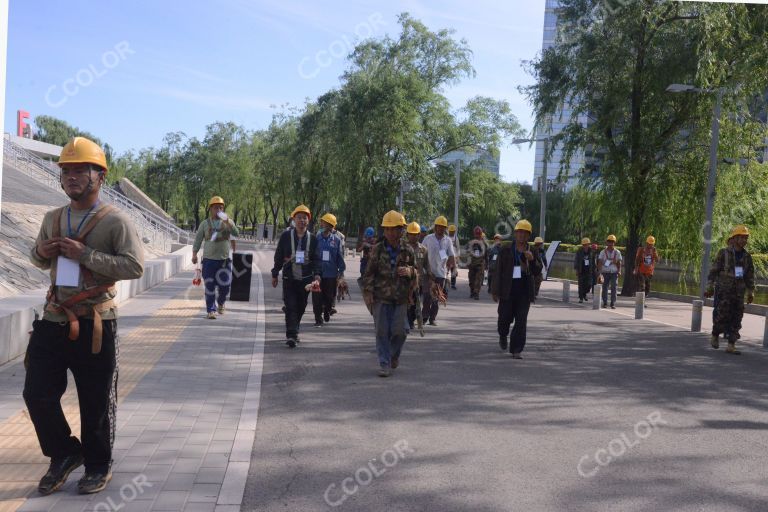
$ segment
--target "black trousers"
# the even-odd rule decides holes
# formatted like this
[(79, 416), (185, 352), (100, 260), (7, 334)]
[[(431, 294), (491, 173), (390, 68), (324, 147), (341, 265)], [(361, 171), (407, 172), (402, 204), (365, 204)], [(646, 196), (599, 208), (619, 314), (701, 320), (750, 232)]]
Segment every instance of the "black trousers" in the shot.
[[(26, 374), (23, 396), (44, 455), (54, 460), (82, 452), (84, 458), (86, 471), (105, 472), (111, 467), (115, 430), (119, 345), (117, 335), (117, 324), (115, 320), (103, 321), (102, 349), (99, 354), (91, 354), (92, 344), (93, 320), (80, 319), (80, 334), (78, 340), (72, 341), (67, 338), (69, 326), (43, 320), (35, 321), (28, 349), (28, 368)], [(73, 436), (61, 406), (61, 398), (67, 388), (67, 370), (71, 370), (76, 385), (81, 417), (81, 440)]]
[(316, 322), (321, 322), (323, 318), (323, 314), (326, 313), (330, 314), (331, 309), (335, 306), (335, 301), (337, 290), (337, 278), (321, 278), (320, 286), (321, 290), (320, 292), (313, 292), (312, 295), (313, 311)]
[(500, 300), (498, 307), (498, 334), (505, 337), (510, 334), (510, 326), (512, 325), (509, 349), (510, 353), (519, 353), (523, 351), (526, 343), (527, 318), (530, 306), (528, 295), (514, 294), (507, 300)]
[(297, 338), (301, 320), (305, 312), (308, 301), (309, 292), (305, 290), (303, 281), (288, 279), (283, 279), (283, 297), (285, 308), (286, 338)]
[(587, 300), (587, 296), (591, 289), (593, 284), (593, 279), (591, 273), (583, 273), (578, 275), (578, 290), (579, 298), (583, 300)]

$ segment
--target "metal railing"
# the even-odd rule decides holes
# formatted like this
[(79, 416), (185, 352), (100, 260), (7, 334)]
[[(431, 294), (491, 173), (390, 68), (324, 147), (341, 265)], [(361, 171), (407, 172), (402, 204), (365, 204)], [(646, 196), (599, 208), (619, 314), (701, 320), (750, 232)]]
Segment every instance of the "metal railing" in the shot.
[[(119, 208), (131, 218), (135, 225), (141, 239), (145, 242), (165, 252), (170, 252), (172, 243), (190, 243), (194, 238), (194, 234), (178, 227), (173, 222), (154, 213), (109, 187), (101, 187), (101, 199)], [(13, 167), (29, 176), (46, 185), (57, 190), (61, 190), (59, 170), (55, 163), (42, 159), (9, 140), (4, 138), (4, 159), (12, 163)]]

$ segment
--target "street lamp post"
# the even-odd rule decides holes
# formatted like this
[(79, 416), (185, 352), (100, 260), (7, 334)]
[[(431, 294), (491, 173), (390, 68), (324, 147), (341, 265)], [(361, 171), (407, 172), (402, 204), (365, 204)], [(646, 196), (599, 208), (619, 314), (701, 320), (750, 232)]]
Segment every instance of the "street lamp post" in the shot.
[(455, 190), (454, 213), (454, 223), (458, 231), (459, 221), (459, 205), (461, 176), (461, 160), (455, 160)]
[(717, 174), (717, 154), (719, 142), (719, 128), (723, 94), (723, 89), (712, 90), (708, 89), (701, 89), (690, 85), (678, 84), (671, 84), (666, 90), (673, 93), (686, 92), (705, 93), (716, 92), (716, 97), (711, 128), (711, 139), (709, 159), (709, 171), (707, 187), (705, 214), (705, 222), (703, 226), (703, 252), (700, 279), (700, 295), (703, 299), (706, 290), (709, 272), (712, 240), (712, 223)]

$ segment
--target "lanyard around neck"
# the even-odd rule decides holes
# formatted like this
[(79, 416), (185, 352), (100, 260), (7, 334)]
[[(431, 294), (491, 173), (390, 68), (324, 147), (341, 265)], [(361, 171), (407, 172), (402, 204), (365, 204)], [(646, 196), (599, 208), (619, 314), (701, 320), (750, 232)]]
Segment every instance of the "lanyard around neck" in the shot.
[(100, 201), (97, 201), (86, 213), (82, 220), (80, 222), (75, 232), (73, 232), (71, 224), (71, 208), (69, 205), (67, 208), (67, 227), (68, 237), (76, 236), (80, 231), (82, 227), (86, 220), (93, 211), (98, 205)]

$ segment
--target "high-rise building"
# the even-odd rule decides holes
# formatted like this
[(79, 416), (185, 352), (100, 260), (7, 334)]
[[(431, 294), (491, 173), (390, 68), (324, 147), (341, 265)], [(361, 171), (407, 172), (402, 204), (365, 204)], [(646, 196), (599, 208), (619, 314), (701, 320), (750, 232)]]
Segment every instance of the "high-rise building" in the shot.
[[(558, 188), (569, 190), (578, 184), (579, 177), (585, 166), (585, 156), (583, 151), (576, 152), (571, 158), (569, 165), (561, 171), (561, 162), (563, 158), (562, 145), (557, 145), (547, 163), (547, 180), (549, 189)], [(542, 48), (544, 50), (554, 45), (558, 29), (557, 9), (559, 5), (559, 0), (546, 0)], [(570, 105), (566, 105), (550, 119), (549, 130), (544, 129), (538, 134), (538, 138), (555, 135), (561, 131), (572, 119), (573, 115)], [(534, 190), (540, 190), (544, 164), (544, 142), (538, 141), (536, 145), (533, 185)], [(580, 116), (578, 121), (586, 125), (587, 121), (586, 116)]]

